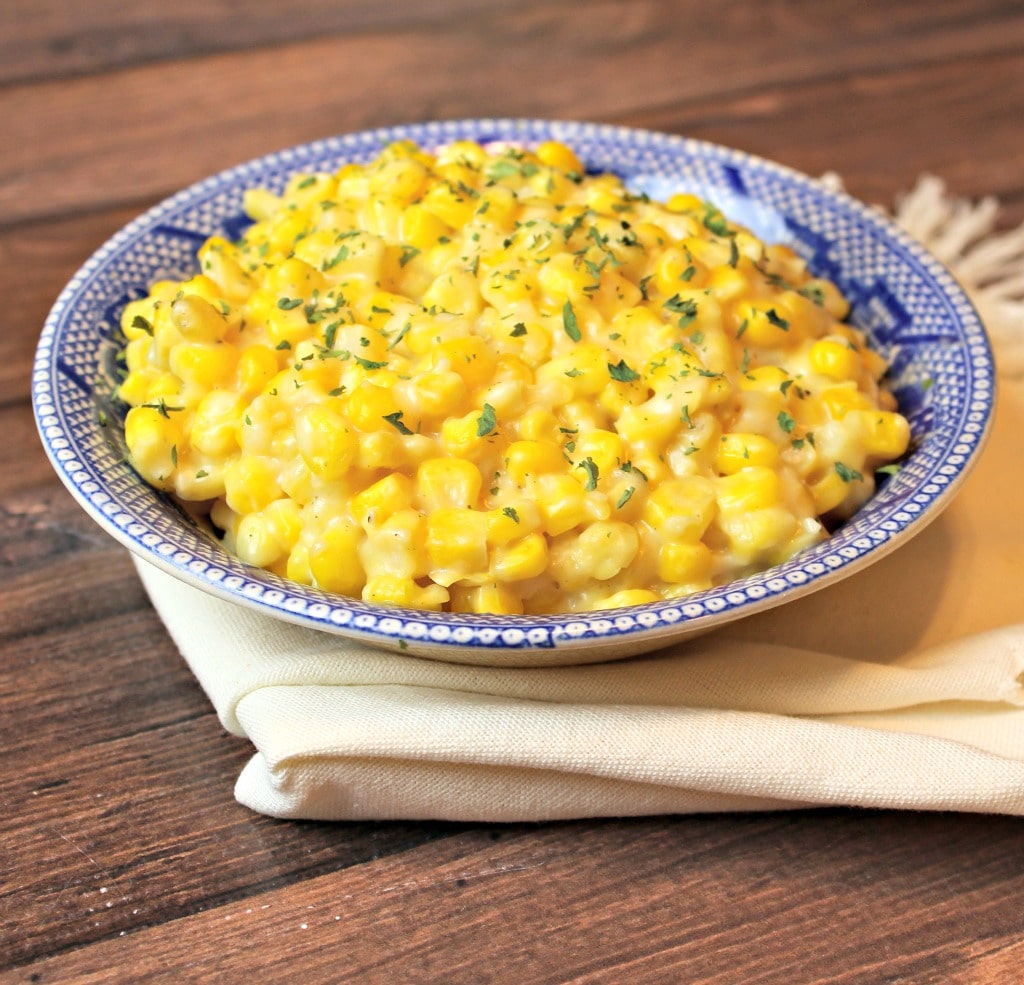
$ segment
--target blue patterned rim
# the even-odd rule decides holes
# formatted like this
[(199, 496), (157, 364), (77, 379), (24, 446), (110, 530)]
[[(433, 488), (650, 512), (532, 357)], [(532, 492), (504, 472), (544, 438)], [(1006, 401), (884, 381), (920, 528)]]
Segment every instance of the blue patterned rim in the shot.
[[(251, 606), (277, 618), (386, 645), (415, 641), (476, 649), (583, 647), (615, 638), (626, 645), (708, 629), (831, 584), (885, 555), (938, 515), (977, 459), (991, 422), (995, 384), (994, 362), (984, 330), (970, 301), (944, 266), (878, 212), (789, 169), (721, 146), (654, 132), (585, 123), (494, 119), (427, 123), (366, 131), (295, 147), (246, 163), (189, 187), (132, 221), (94, 254), (63, 290), (45, 323), (35, 359), (32, 393), (38, 428), (54, 469), (82, 506), (110, 534), (139, 556), (209, 593)], [(196, 270), (195, 250), (211, 233), (236, 238), (248, 224), (241, 207), (243, 189), (257, 185), (279, 190), (294, 171), (334, 170), (345, 162), (368, 162), (387, 142), (407, 138), (430, 148), (458, 139), (534, 144), (551, 138), (571, 144), (590, 171), (614, 171), (634, 189), (658, 197), (687, 190), (708, 199), (762, 238), (791, 245), (817, 274), (834, 280), (852, 303), (852, 320), (892, 362), (891, 384), (911, 424), (913, 453), (864, 508), (828, 540), (762, 573), (675, 601), (586, 614), (515, 617), (423, 612), (365, 603), (294, 584), (236, 560), (162, 495), (145, 485), (124, 460), (120, 413), (112, 402), (120, 309), (159, 277), (185, 278)]]

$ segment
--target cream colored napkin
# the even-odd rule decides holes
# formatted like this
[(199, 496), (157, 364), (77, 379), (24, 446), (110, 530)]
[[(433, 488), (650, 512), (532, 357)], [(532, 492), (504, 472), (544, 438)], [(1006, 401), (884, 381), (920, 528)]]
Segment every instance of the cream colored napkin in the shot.
[[(1006, 343), (1001, 399), (991, 440), (977, 468), (949, 510), (908, 545), (841, 584), (683, 645), (642, 658), (578, 668), (508, 669), (454, 665), (386, 652), (270, 619), (213, 598), (139, 561), (139, 572), (156, 608), (228, 730), (251, 741), (257, 751), (237, 780), (236, 797), (254, 810), (280, 817), (329, 819), (422, 818), (501, 821), (836, 805), (1024, 814), (1024, 467), (1024, 373), (1017, 348)], [(956, 223), (974, 222), (948, 261), (955, 270), (987, 228), (970, 208), (948, 216), (936, 227), (946, 235)], [(1006, 291), (994, 299), (1006, 338), (1024, 337), (1024, 305)], [(921, 203), (935, 188), (922, 184), (902, 207), (932, 217)]]

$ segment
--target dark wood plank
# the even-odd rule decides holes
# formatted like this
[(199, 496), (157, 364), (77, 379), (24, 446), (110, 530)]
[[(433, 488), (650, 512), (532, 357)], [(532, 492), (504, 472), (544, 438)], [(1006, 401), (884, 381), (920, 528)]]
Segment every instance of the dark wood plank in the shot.
[(87, 5), (68, 4), (62, 0), (12, 0), (0, 8), (0, 83), (48, 78), (58, 78), (159, 60), (193, 57), (198, 54), (286, 44), (317, 37), (394, 29), (422, 29), (436, 23), (458, 20), (482, 10), (499, 10), (511, 5), (511, 0), (421, 0), (415, 4), (380, 3), (375, 0), (305, 0), (300, 15), (274, 0), (250, 0), (241, 6), (228, 0), (189, 0), (171, 5), (154, 0), (125, 4), (110, 0), (98, 0)]
[[(1011, 820), (837, 812), (814, 814), (592, 822), (519, 829), (470, 830), (380, 861), (351, 867), (160, 926), (25, 967), (45, 981), (95, 981), (106, 969), (129, 966), (148, 981), (224, 981), (238, 977), (251, 967), (250, 940), (260, 939), (261, 973), (277, 980), (415, 981), (540, 983), (638, 981), (855, 983), (930, 982), (975, 969), (998, 947), (1012, 944), (1020, 926), (1014, 902), (1024, 887), (1017, 823)], [(968, 850), (976, 864), (964, 872), (955, 859)], [(893, 840), (898, 836), (915, 845), (913, 856)], [(948, 938), (951, 925), (960, 929), (957, 941)], [(970, 977), (971, 982), (999, 981), (992, 977)]]
[[(1022, 63), (1024, 21), (1004, 5), (967, 9), (948, 0), (937, 15), (922, 3), (905, 6), (896, 31), (887, 17), (865, 15), (848, 2), (841, 20), (819, 4), (723, 5), (720, 17), (707, 18), (704, 5), (600, 0), (580, 19), (561, 7), (527, 4), (492, 18), (468, 18), (442, 28), (319, 39), (293, 45), (198, 57), (183, 63), (151, 64), (110, 74), (0, 89), (0, 119), (5, 119), (5, 153), (0, 168), (0, 215), (6, 223), (154, 198), (235, 163), (287, 145), (361, 127), (412, 120), (488, 114), (631, 120), (654, 108), (689, 104), (694, 117), (717, 118), (716, 100), (757, 97), (770, 112), (776, 88), (870, 75), (906, 64), (928, 73), (931, 97), (957, 101), (958, 62), (975, 57)], [(996, 88), (987, 94), (964, 144), (966, 148), (988, 113), (1019, 109), (1019, 99)], [(842, 170), (844, 149), (820, 144), (804, 163), (810, 166), (828, 156), (828, 166)], [(942, 119), (943, 108), (907, 101), (905, 110), (919, 119)], [(821, 121), (795, 119), (812, 141)], [(847, 130), (845, 140), (865, 144), (863, 133)], [(845, 116), (846, 102), (830, 108), (833, 118)], [(843, 100), (861, 97), (848, 86)], [(544, 84), (523, 85), (533, 77)]]

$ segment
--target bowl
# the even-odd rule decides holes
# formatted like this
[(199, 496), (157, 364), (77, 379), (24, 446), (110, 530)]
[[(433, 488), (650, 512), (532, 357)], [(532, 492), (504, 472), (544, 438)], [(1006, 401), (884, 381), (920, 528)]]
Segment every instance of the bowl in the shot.
[[(985, 331), (969, 299), (943, 266), (880, 212), (795, 171), (735, 150), (677, 136), (597, 124), (530, 120), (482, 119), (408, 125), (348, 134), (281, 151), (232, 168), (179, 192), (133, 221), (97, 250), (62, 291), (45, 323), (36, 355), (32, 392), (39, 433), (52, 465), (78, 502), (102, 528), (137, 556), (204, 592), (268, 617), (382, 647), (454, 662), (512, 666), (546, 666), (603, 661), (649, 651), (823, 589), (872, 564), (916, 535), (947, 506), (978, 458), (992, 420), (995, 372)], [(805, 258), (815, 274), (834, 280), (852, 304), (851, 320), (891, 362), (889, 383), (911, 425), (912, 446), (898, 473), (884, 480), (872, 499), (827, 540), (768, 570), (682, 599), (585, 614), (506, 616), (424, 612), (363, 602), (290, 582), (237, 560), (169, 498), (147, 486), (126, 462), (122, 407), (112, 399), (116, 384), (120, 310), (157, 278), (184, 278), (197, 271), (196, 250), (212, 233), (236, 239), (249, 222), (242, 210), (242, 190), (256, 185), (280, 191), (290, 174), (370, 160), (388, 143), (399, 138), (433, 148), (458, 139), (533, 145), (550, 138), (571, 144), (589, 171), (615, 172), (635, 191), (663, 199), (680, 190), (703, 196), (764, 240), (787, 243)]]

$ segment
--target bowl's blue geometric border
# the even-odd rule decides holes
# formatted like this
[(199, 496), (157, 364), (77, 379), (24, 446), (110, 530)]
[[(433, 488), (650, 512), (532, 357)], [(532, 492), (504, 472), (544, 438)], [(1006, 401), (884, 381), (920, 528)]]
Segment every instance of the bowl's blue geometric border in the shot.
[[(495, 119), (451, 121), (393, 127), (337, 137), (282, 151), (223, 172), (182, 191), (137, 218), (104, 244), (69, 282), (48, 316), (37, 350), (32, 387), (34, 409), (43, 444), (58, 474), (89, 514), (130, 550), (202, 589), (304, 625), (385, 642), (425, 640), (463, 647), (504, 648), (582, 646), (598, 637), (669, 635), (684, 622), (693, 629), (708, 628), (816, 589), (851, 574), (924, 527), (946, 505), (980, 452), (993, 415), (995, 378), (992, 354), (979, 318), (964, 292), (944, 267), (880, 213), (797, 172), (741, 152), (677, 136), (589, 123)], [(200, 530), (184, 525), (175, 506), (143, 484), (123, 460), (118, 421), (102, 410), (112, 390), (120, 308), (158, 276), (183, 276), (195, 269), (194, 249), (211, 233), (237, 236), (245, 224), (241, 203), (242, 189), (256, 185), (279, 189), (292, 172), (336, 168), (345, 161), (368, 161), (386, 144), (400, 138), (432, 147), (458, 139), (533, 144), (551, 138), (572, 144), (590, 171), (614, 171), (640, 190), (665, 187), (697, 191), (763, 235), (785, 239), (807, 258), (816, 272), (834, 279), (853, 301), (853, 321), (868, 331), (893, 362), (893, 384), (912, 423), (914, 449), (904, 466), (858, 515), (827, 541), (770, 570), (682, 600), (599, 613), (515, 617), (421, 612), (373, 605), (298, 586), (238, 562)]]

